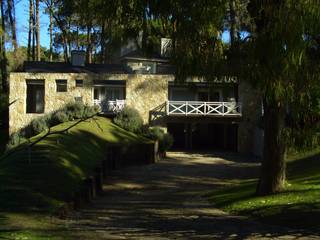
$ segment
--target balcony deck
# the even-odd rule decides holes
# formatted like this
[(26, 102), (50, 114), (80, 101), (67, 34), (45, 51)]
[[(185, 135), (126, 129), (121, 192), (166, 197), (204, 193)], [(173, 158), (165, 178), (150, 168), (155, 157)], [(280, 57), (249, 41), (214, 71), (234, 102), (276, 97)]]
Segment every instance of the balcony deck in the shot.
[(125, 104), (125, 100), (120, 100), (110, 101), (104, 100), (106, 101), (96, 99), (93, 101), (94, 105), (101, 107), (100, 108), (102, 113), (109, 114), (116, 114), (122, 110), (124, 108)]
[(210, 102), (188, 101), (168, 101), (153, 109), (150, 112), (149, 121), (155, 125), (158, 121), (161, 123), (161, 119), (166, 118), (168, 119), (165, 121), (170, 121), (176, 118), (184, 118), (185, 121), (195, 121), (196, 119), (200, 120), (207, 120), (210, 118), (215, 118), (216, 120), (229, 119), (241, 119), (242, 115), (242, 107), (241, 103), (237, 102)]
[(241, 103), (235, 102), (209, 102), (189, 101), (166, 101), (166, 114), (169, 116), (228, 116), (241, 117), (242, 115), (241, 107)]

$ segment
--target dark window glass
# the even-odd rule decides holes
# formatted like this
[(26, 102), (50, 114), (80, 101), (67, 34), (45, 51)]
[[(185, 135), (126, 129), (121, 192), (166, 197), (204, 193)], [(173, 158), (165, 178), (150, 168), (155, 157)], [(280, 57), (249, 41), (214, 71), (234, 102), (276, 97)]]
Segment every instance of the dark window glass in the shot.
[(83, 103), (83, 98), (81, 97), (75, 97), (75, 102), (79, 103)]
[(56, 87), (57, 92), (67, 92), (67, 80), (56, 80), (56, 84), (57, 88)]
[(83, 87), (83, 80), (76, 80), (76, 87)]
[(94, 99), (97, 100), (99, 99), (99, 92), (97, 88), (94, 88)]
[(44, 80), (27, 80), (27, 89), (26, 112), (29, 113), (43, 113), (44, 111), (44, 99), (45, 93), (44, 84)]

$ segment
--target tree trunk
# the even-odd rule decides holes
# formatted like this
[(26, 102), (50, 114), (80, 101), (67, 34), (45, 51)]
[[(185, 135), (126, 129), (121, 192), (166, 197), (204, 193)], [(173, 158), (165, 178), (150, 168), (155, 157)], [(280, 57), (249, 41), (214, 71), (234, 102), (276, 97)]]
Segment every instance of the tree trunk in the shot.
[(35, 61), (36, 59), (36, 33), (35, 28), (36, 24), (35, 13), (36, 10), (35, 9), (34, 1), (33, 4), (33, 11), (32, 18), (33, 16), (32, 21), (32, 60)]
[(285, 182), (285, 173), (286, 169), (285, 158), (285, 143), (282, 135), (282, 131), (284, 128), (284, 116), (285, 110), (283, 106), (279, 103), (270, 103), (264, 100), (264, 141), (263, 160), (261, 170), (261, 174), (257, 188), (256, 193), (259, 195), (266, 195), (275, 193), (280, 191), (283, 189)]
[(49, 61), (52, 62), (53, 58), (53, 22), (52, 9), (53, 5), (52, 7), (52, 2), (50, 3), (49, 16), (49, 36), (50, 40), (49, 47)]
[(236, 4), (235, 0), (230, 0), (229, 3), (229, 7), (230, 25), (230, 42), (232, 47), (233, 47), (237, 39), (237, 19)]
[(79, 50), (80, 49), (79, 34), (79, 26), (77, 26), (76, 29), (76, 49)]
[(37, 61), (40, 61), (41, 59), (41, 54), (40, 37), (40, 24), (39, 7), (39, 1), (41, 0), (36, 0), (36, 7), (35, 5), (36, 9), (35, 8), (36, 12), (36, 36), (37, 52)]
[(87, 46), (86, 61), (88, 64), (92, 63), (92, 46), (91, 31), (91, 27), (89, 24), (87, 27)]
[(16, 28), (15, 8), (14, 0), (7, 0), (8, 6), (8, 12), (11, 29), (12, 35), (12, 42), (14, 50), (14, 55), (16, 59), (17, 56), (17, 51), (18, 47), (17, 43)]
[(31, 59), (31, 48), (33, 32), (33, 0), (29, 0), (29, 22), (28, 39), (27, 56), (29, 62)]
[(101, 47), (100, 60), (101, 63), (105, 63), (105, 22), (106, 21), (102, 20), (101, 29), (101, 44), (100, 42)]
[(1, 71), (2, 89), (3, 93), (8, 93), (9, 88), (8, 90), (7, 71), (7, 61), (5, 44), (6, 40), (5, 36), (6, 32), (5, 19), (4, 4), (4, 0), (2, 0), (0, 1), (1, 7), (0, 5), (1, 11), (1, 23), (2, 27), (0, 48), (1, 54)]

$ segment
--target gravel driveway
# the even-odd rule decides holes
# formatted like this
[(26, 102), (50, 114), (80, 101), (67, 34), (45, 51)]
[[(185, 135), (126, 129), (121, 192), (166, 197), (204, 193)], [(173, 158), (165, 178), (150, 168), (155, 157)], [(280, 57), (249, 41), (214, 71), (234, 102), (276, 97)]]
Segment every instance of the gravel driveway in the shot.
[(231, 154), (202, 154), (174, 152), (168, 154), (168, 158), (156, 164), (119, 170), (114, 172), (104, 186), (105, 195), (95, 200), (93, 204), (75, 214), (73, 219), (66, 223), (76, 239), (79, 235), (81, 239), (170, 239), (318, 239), (317, 236), (307, 235), (298, 231), (267, 225), (249, 220), (244, 217), (232, 216), (215, 208), (204, 199), (200, 197), (203, 193), (225, 185), (231, 184), (238, 179), (252, 178), (257, 176), (259, 164), (252, 159), (248, 159)]

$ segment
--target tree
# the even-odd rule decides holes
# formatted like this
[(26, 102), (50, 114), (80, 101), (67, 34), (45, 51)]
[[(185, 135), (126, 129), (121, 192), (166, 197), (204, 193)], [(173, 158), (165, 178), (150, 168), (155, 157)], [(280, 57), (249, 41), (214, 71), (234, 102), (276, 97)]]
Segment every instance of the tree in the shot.
[(10, 26), (12, 42), (13, 47), (14, 51), (15, 55), (16, 54), (18, 47), (16, 32), (16, 26), (15, 9), (15, 1), (13, 0), (7, 0), (8, 10), (7, 8), (9, 20), (10, 22)]
[(5, 18), (6, 20), (5, 11), (4, 0), (2, 0), (0, 1), (1, 21), (1, 26), (0, 52), (1, 53), (0, 60), (1, 79), (2, 83), (2, 90), (4, 93), (8, 93), (7, 71), (7, 63), (6, 48), (5, 43), (6, 45), (6, 23)]
[[(260, 90), (263, 99), (264, 117), (264, 133), (265, 131), (264, 143), (263, 160), (260, 179), (257, 188), (257, 194), (264, 195), (275, 193), (281, 191), (284, 187), (286, 178), (285, 173), (286, 169), (285, 156), (287, 144), (286, 140), (287, 132), (285, 120), (287, 113), (288, 105), (293, 110), (302, 106), (311, 106), (309, 100), (305, 101), (300, 101), (306, 96), (310, 96), (312, 89), (317, 86), (319, 79), (319, 61), (314, 55), (316, 51), (311, 49), (319, 48), (319, 44), (314, 40), (319, 36), (320, 30), (318, 23), (320, 19), (320, 10), (317, 1), (289, 0), (275, 0), (269, 1), (251, 0), (249, 7), (249, 11), (255, 23), (255, 30), (251, 34), (251, 38), (244, 48), (244, 53), (248, 61), (244, 67), (248, 76), (254, 81), (254, 85)], [(313, 97), (319, 99), (319, 95), (313, 94)]]
[(36, 51), (37, 52), (36, 56), (36, 60), (39, 61), (41, 60), (41, 55), (40, 36), (40, 18), (39, 14), (40, 0), (36, 0), (35, 3), (35, 13), (36, 31), (35, 33), (36, 37), (36, 44), (37, 48)]
[(34, 19), (33, 14), (34, 10), (33, 9), (33, 0), (29, 0), (29, 20), (28, 37), (28, 61), (32, 60), (31, 59), (32, 40), (33, 36), (33, 17)]

